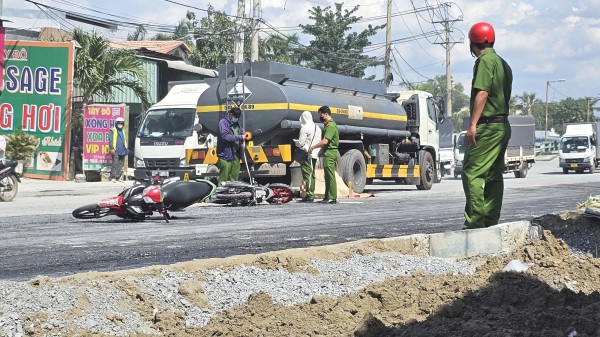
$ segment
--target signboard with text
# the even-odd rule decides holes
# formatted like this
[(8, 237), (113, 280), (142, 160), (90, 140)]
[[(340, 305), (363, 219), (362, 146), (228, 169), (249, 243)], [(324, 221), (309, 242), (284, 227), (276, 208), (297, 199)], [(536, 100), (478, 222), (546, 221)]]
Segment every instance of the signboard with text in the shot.
[(3, 86), (0, 92), (0, 134), (9, 135), (19, 130), (35, 137), (38, 144), (38, 152), (25, 162), (25, 176), (36, 178), (66, 180), (68, 172), (68, 159), (70, 147), (71, 98), (73, 77), (73, 43), (56, 43), (33, 41), (16, 41), (6, 40), (3, 55), (4, 61)]
[(125, 130), (127, 130), (128, 112), (128, 107), (123, 104), (116, 105), (102, 104), (95, 104), (93, 105), (85, 105), (83, 111), (83, 170), (99, 171), (104, 167), (110, 165), (112, 159), (109, 150), (109, 133), (114, 126), (116, 118), (123, 117), (126, 123)]

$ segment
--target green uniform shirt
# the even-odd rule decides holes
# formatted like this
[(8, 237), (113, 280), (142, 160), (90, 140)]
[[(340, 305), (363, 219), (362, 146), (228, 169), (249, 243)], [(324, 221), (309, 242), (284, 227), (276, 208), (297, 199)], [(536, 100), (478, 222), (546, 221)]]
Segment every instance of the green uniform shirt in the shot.
[(329, 141), (327, 145), (326, 150), (338, 150), (339, 144), (339, 131), (337, 125), (333, 119), (332, 119), (327, 123), (325, 123), (325, 129), (324, 138), (328, 139)]
[(511, 95), (513, 77), (511, 68), (492, 48), (488, 48), (479, 56), (475, 62), (473, 73), (474, 73), (471, 90), (470, 105), (471, 113), (473, 110), (475, 97), (478, 91), (488, 91), (488, 98), (483, 110), (482, 115), (488, 117), (509, 114), (509, 103)]

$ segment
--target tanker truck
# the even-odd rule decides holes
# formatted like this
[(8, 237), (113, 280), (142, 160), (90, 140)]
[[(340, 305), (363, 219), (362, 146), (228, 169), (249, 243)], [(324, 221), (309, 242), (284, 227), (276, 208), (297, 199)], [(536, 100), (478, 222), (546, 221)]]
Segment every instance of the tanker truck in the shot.
[[(302, 181), (298, 163), (293, 160), (293, 139), (298, 137), (300, 125), (299, 118), (303, 111), (311, 112), (314, 120), (321, 129), (317, 113), (319, 106), (329, 105), (340, 132), (340, 156), (336, 169), (346, 184), (359, 194), (373, 179), (388, 180), (413, 185), (422, 190), (429, 190), (434, 182), (440, 182), (438, 123), (443, 122), (444, 117), (430, 93), (419, 91), (408, 91), (387, 93), (385, 84), (296, 66), (261, 61), (261, 62), (220, 65), (218, 70), (219, 78), (205, 80), (210, 86), (200, 96), (196, 110), (201, 129), (214, 135), (218, 134), (218, 122), (232, 106), (238, 106), (244, 111), (240, 120), (245, 130), (252, 132), (253, 140), (246, 144), (242, 158), (242, 172), (248, 163), (250, 174), (260, 183), (275, 182), (287, 183), (297, 190)], [(215, 172), (217, 159), (215, 147), (204, 147), (188, 151), (188, 165), (202, 164), (212, 166), (207, 172)]]

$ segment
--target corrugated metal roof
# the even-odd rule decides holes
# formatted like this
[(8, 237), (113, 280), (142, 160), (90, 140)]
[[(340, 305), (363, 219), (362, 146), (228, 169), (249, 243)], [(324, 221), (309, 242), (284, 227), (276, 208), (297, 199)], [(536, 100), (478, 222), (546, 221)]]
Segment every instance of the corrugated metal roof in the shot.
[(188, 53), (192, 51), (184, 42), (175, 40), (164, 41), (146, 40), (141, 41), (112, 41), (108, 44), (111, 48), (124, 49), (138, 50), (145, 49), (164, 54), (167, 54), (180, 47)]
[[(146, 81), (147, 82), (145, 86), (149, 92), (149, 100), (151, 104), (157, 103), (158, 99), (159, 84), (158, 81), (158, 65), (155, 61), (143, 59), (140, 59), (143, 67), (147, 74)], [(115, 88), (113, 91), (113, 96), (110, 100), (103, 97), (94, 97), (95, 101), (111, 103), (141, 103), (140, 99), (134, 94), (133, 90), (125, 87), (119, 88), (121, 89)], [(123, 77), (130, 79), (135, 79), (137, 78), (130, 74), (122, 74)]]

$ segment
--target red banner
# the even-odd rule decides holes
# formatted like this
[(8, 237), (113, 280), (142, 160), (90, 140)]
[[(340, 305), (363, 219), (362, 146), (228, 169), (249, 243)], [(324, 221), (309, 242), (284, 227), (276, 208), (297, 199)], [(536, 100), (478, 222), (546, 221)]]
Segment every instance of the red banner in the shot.
[(5, 29), (4, 27), (0, 27), (0, 91), (2, 91), (4, 87), (4, 65), (5, 45)]

